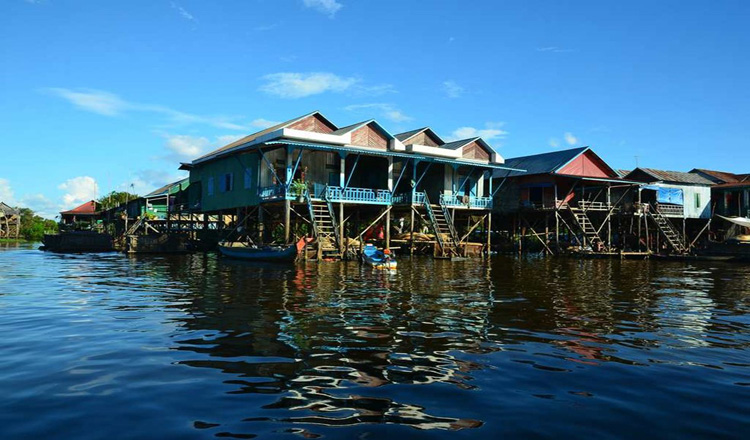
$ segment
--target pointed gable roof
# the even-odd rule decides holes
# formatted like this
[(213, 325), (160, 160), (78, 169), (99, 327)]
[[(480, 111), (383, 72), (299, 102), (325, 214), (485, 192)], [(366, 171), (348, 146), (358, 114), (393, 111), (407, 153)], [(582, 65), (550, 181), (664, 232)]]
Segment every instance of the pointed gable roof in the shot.
[(693, 168), (690, 172), (691, 173), (699, 174), (707, 179), (712, 181), (717, 184), (732, 183), (736, 183), (743, 182), (748, 180), (748, 174), (737, 174), (733, 173), (714, 170)]
[(206, 160), (214, 157), (234, 148), (254, 141), (263, 136), (288, 127), (307, 118), (315, 116), (319, 118), (334, 130), (337, 129), (335, 125), (318, 111), (317, 110), (310, 113), (289, 120), (244, 137), (197, 158), (193, 162)]
[(514, 176), (523, 174), (527, 175), (540, 174), (548, 174), (553, 173), (578, 156), (588, 149), (587, 147), (582, 147), (571, 149), (551, 152), (505, 159), (505, 165), (511, 168), (525, 169), (526, 173), (511, 172), (508, 176)]
[(3, 202), (0, 202), (0, 213), (2, 213), (6, 215), (16, 215), (20, 214), (20, 211), (10, 206)]
[(713, 185), (714, 182), (696, 173), (660, 170), (651, 168), (643, 168), (639, 167), (630, 172), (626, 177), (627, 179), (648, 182), (660, 182), (680, 184), (709, 185)]
[[(593, 162), (600, 171), (609, 177), (614, 178), (620, 178), (621, 176), (588, 147), (579, 147), (570, 149), (513, 158), (509, 158), (505, 160), (505, 166), (512, 168), (525, 169), (527, 173), (512, 172), (506, 175), (510, 177), (522, 175), (549, 174), (574, 174), (568, 173), (564, 173), (566, 166), (573, 164), (575, 161), (585, 155)], [(505, 173), (496, 173), (496, 176), (506, 177)]]
[(364, 126), (369, 125), (373, 125), (384, 135), (390, 139), (395, 139), (396, 137), (389, 132), (380, 124), (374, 119), (368, 119), (370, 120), (363, 121), (343, 127), (333, 132), (332, 134), (337, 135), (341, 135), (352, 132)]
[(444, 145), (445, 141), (441, 138), (429, 127), (424, 127), (401, 133), (395, 135), (395, 138), (402, 142), (402, 143), (406, 145), (407, 141), (412, 138), (422, 133), (429, 137), (438, 145)]
[(98, 213), (98, 209), (99, 205), (95, 200), (91, 200), (82, 204), (77, 207), (70, 210), (61, 212), (61, 214), (84, 215), (93, 215)]

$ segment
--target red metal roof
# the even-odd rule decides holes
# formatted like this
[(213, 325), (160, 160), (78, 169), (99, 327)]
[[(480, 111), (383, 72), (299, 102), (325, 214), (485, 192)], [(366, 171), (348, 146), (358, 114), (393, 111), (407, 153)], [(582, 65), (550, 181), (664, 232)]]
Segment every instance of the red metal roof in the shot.
[(92, 215), (98, 213), (98, 206), (97, 201), (91, 200), (71, 210), (61, 212), (61, 214), (86, 215)]

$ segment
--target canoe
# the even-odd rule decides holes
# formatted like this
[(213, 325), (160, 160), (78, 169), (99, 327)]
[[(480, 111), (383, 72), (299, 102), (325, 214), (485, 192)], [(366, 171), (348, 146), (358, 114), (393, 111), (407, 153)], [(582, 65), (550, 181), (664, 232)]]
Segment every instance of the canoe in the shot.
[(362, 258), (363, 262), (377, 269), (394, 270), (397, 268), (397, 262), (394, 256), (387, 249), (387, 252), (381, 251), (371, 244), (367, 244), (363, 249)]
[(265, 262), (294, 262), (299, 252), (306, 245), (307, 240), (304, 238), (295, 244), (285, 247), (278, 247), (264, 246), (260, 247), (236, 242), (224, 242), (217, 245), (221, 255), (231, 258), (254, 261)]
[(247, 260), (271, 262), (294, 262), (297, 256), (297, 249), (294, 244), (285, 248), (264, 246), (265, 247), (249, 246), (241, 246), (236, 243), (230, 244), (219, 244), (218, 248), (221, 254), (227, 257), (232, 258)]

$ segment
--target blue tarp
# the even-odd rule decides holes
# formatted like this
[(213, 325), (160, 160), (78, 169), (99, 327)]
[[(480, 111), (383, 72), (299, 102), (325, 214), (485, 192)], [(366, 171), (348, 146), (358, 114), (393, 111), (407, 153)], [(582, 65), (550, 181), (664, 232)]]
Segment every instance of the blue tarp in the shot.
[(661, 186), (650, 185), (645, 187), (646, 189), (655, 190), (657, 191), (657, 202), (662, 203), (680, 205), (684, 205), (684, 200), (683, 193), (682, 189), (678, 188), (661, 187)]

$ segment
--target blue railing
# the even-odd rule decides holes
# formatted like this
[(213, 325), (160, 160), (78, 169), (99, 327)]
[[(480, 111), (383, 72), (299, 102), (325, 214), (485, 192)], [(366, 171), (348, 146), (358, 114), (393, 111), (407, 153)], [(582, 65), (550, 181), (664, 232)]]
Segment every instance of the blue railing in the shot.
[(421, 205), (424, 204), (425, 196), (424, 192), (420, 192), (410, 193), (399, 193), (392, 196), (393, 204), (401, 204), (399, 205), (408, 204), (417, 204)]
[(282, 184), (277, 184), (272, 186), (262, 187), (258, 188), (258, 193), (261, 200), (266, 201), (266, 200), (283, 199), (286, 197), (286, 185)]
[(491, 209), (493, 206), (492, 197), (481, 197), (469, 196), (467, 201), (467, 196), (451, 194), (440, 194), (440, 203), (450, 207), (463, 207), (485, 209)]
[(332, 202), (347, 202), (358, 203), (381, 204), (391, 204), (392, 200), (391, 192), (386, 190), (359, 188), (353, 188), (349, 187), (345, 188), (339, 187), (327, 187), (326, 192), (326, 199)]

